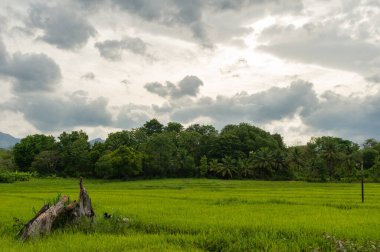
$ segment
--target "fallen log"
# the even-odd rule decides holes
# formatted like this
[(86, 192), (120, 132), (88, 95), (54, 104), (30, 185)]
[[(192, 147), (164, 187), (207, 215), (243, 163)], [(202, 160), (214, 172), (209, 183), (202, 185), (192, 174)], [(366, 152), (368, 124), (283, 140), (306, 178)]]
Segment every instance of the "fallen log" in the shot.
[(92, 207), (91, 200), (87, 191), (84, 187), (82, 178), (80, 178), (80, 187), (79, 198), (78, 202), (69, 202), (69, 196), (64, 196), (55, 204), (51, 206), (47, 204), (44, 205), (34, 218), (29, 221), (22, 229), (19, 233), (19, 236), (22, 241), (24, 241), (30, 238), (48, 234), (51, 232), (56, 220), (61, 218), (59, 217), (67, 217), (63, 219), (67, 222), (62, 225), (68, 224), (79, 220), (83, 215), (94, 220), (95, 214)]

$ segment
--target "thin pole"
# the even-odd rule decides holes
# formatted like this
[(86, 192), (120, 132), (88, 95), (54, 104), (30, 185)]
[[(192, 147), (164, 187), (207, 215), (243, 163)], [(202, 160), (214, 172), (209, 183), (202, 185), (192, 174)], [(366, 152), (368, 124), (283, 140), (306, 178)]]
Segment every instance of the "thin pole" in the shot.
[(361, 195), (362, 203), (364, 203), (364, 174), (363, 163), (361, 163)]

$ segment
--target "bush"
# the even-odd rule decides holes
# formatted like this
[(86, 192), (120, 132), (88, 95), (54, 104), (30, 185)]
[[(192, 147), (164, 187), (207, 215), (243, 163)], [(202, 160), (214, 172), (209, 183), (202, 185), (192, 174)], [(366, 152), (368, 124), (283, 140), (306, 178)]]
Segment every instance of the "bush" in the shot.
[(0, 183), (12, 183), (16, 181), (29, 181), (30, 179), (33, 175), (32, 173), (24, 172), (14, 172), (2, 171), (4, 172), (0, 172)]
[(15, 176), (13, 176), (11, 172), (1, 172), (0, 175), (0, 183), (13, 183), (15, 180)]

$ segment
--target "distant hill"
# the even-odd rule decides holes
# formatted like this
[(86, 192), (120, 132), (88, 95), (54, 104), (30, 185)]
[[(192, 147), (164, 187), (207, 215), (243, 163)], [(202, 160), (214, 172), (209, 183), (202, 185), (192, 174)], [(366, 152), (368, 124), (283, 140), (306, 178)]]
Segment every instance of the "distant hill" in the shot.
[(103, 143), (106, 141), (100, 138), (96, 138), (89, 141), (89, 142), (92, 147), (95, 143), (99, 142), (102, 143)]
[(0, 132), (0, 148), (7, 149), (12, 148), (16, 143), (20, 142), (20, 139), (14, 137), (8, 134)]

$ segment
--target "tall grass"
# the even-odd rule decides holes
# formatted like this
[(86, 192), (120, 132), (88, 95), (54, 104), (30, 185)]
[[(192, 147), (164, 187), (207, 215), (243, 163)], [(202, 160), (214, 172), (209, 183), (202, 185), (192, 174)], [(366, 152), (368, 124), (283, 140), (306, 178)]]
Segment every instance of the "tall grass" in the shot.
[[(380, 184), (366, 184), (366, 202), (361, 204), (359, 184), (325, 183), (244, 181), (229, 181), (198, 179), (182, 179), (122, 182), (112, 182), (97, 180), (84, 181), (91, 198), (97, 215), (97, 223), (93, 226), (83, 225), (58, 230), (48, 237), (22, 244), (13, 238), (16, 230), (14, 216), (25, 222), (33, 217), (32, 207), (37, 209), (48, 199), (54, 198), (58, 193), (68, 194), (72, 200), (77, 198), (79, 189), (77, 180), (67, 179), (33, 179), (28, 182), (19, 182), (12, 184), (0, 184), (0, 251), (41, 251), (45, 250), (68, 251), (119, 251), (128, 250), (151, 251), (248, 251), (256, 250), (267, 251), (332, 251), (340, 249), (366, 251), (380, 251)], [(118, 216), (129, 217), (128, 225), (120, 224)], [(105, 211), (115, 216), (112, 220), (104, 220), (102, 216)]]

